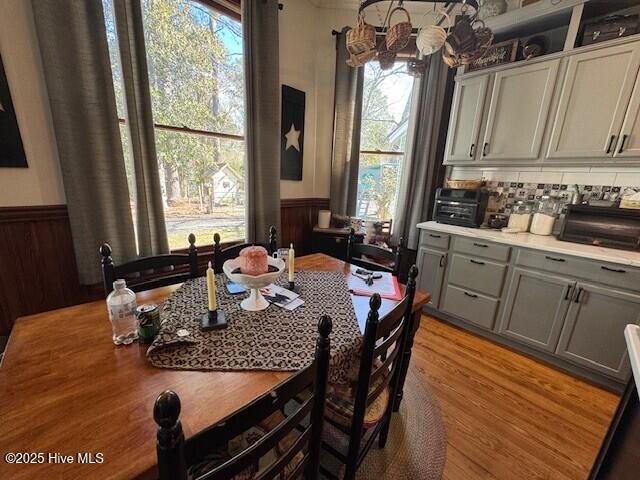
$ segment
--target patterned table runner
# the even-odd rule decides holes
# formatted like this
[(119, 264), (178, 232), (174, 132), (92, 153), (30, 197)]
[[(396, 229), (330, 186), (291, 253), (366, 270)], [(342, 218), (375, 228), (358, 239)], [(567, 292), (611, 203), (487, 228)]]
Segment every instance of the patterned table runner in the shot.
[[(222, 274), (216, 276), (218, 304), (224, 311), (229, 326), (222, 330), (203, 332), (199, 329), (200, 318), (207, 310), (206, 281), (204, 277), (187, 281), (166, 300), (164, 307), (160, 332), (146, 353), (148, 358), (155, 367), (194, 370), (266, 370), (295, 371), (309, 365), (313, 360), (318, 333), (317, 326), (320, 317), (325, 314), (331, 317), (333, 324), (331, 339), (330, 382), (345, 383), (345, 377), (360, 349), (362, 338), (344, 274), (340, 272), (324, 272), (302, 271), (296, 273), (296, 281), (301, 287), (301, 296), (305, 303), (292, 312), (273, 305), (260, 312), (250, 312), (240, 309), (240, 303), (248, 294), (230, 295), (225, 288), (227, 278)], [(282, 275), (276, 283), (286, 286), (286, 275)], [(178, 336), (178, 330), (185, 330), (189, 333), (185, 336)]]

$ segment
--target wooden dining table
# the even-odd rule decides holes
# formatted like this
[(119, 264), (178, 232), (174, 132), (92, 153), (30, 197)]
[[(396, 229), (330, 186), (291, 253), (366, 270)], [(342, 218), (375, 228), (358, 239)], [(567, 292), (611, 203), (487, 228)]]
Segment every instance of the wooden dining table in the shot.
[[(152, 413), (154, 402), (158, 394), (167, 389), (177, 392), (182, 402), (181, 420), (187, 438), (267, 392), (294, 372), (270, 371), (191, 371), (154, 368), (147, 362), (145, 345), (114, 346), (105, 302), (101, 300), (20, 318), (16, 322), (8, 342), (0, 372), (0, 448), (3, 458), (0, 462), (0, 479), (45, 478), (157, 478), (156, 461), (156, 426)], [(337, 271), (350, 275), (350, 264), (322, 254), (314, 254), (295, 259), (298, 270)], [(137, 293), (138, 303), (162, 303), (179, 285)], [(430, 294), (417, 292), (414, 302), (409, 346), (418, 327), (422, 308), (429, 300)], [(365, 326), (369, 297), (351, 296), (362, 332)], [(393, 308), (396, 302), (383, 299), (381, 315)], [(411, 353), (408, 348), (402, 361), (405, 376)], [(19, 457), (24, 463), (7, 463)]]

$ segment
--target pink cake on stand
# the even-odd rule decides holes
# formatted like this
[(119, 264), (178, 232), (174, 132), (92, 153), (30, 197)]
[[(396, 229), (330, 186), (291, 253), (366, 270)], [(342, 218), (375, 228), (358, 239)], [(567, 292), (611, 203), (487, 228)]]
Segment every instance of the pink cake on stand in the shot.
[(240, 269), (243, 274), (256, 276), (268, 272), (267, 250), (263, 247), (259, 246), (253, 246), (242, 249), (239, 254), (240, 258)]

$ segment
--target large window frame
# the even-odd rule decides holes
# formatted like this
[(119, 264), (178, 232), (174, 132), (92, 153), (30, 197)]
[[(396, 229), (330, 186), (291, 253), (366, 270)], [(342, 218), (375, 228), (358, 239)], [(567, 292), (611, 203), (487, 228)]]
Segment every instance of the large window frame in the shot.
[[(240, 222), (240, 217), (237, 212), (238, 207), (242, 208), (246, 208), (246, 204), (243, 199), (245, 194), (246, 176), (241, 168), (239, 171), (237, 167), (238, 156), (234, 163), (226, 164), (226, 156), (219, 157), (220, 154), (215, 154), (213, 166), (205, 166), (202, 159), (198, 160), (194, 156), (194, 161), (199, 162), (193, 165), (204, 169), (215, 168), (208, 175), (204, 185), (204, 193), (200, 193), (200, 210), (197, 206), (198, 192), (195, 197), (193, 189), (197, 187), (192, 182), (190, 173), (185, 180), (178, 180), (180, 183), (178, 192), (183, 191), (176, 197), (170, 197), (167, 190), (167, 201), (171, 202), (172, 198), (178, 200), (182, 197), (182, 201), (178, 204), (178, 210), (172, 214), (172, 207), (173, 203), (169, 203), (169, 210), (165, 209), (165, 220), (167, 220), (167, 233), (169, 236), (172, 244), (171, 252), (183, 252), (188, 250), (188, 245), (186, 239), (189, 228), (194, 228), (193, 233), (196, 233), (197, 241), (200, 251), (204, 252), (213, 251), (213, 233), (217, 231), (223, 234), (223, 240), (226, 235), (221, 231), (225, 231), (225, 226), (230, 224), (227, 222), (232, 219), (231, 230), (227, 232), (227, 238), (231, 237), (233, 240), (224, 242), (223, 246), (231, 245), (244, 242), (245, 238), (241, 238), (244, 228)], [(245, 142), (245, 135), (240, 127), (240, 131), (234, 132), (235, 128), (230, 132), (226, 131), (228, 125), (215, 121), (211, 123), (207, 122), (201, 126), (193, 127), (190, 123), (190, 116), (183, 113), (181, 119), (179, 114), (175, 118), (165, 116), (164, 121), (154, 122), (154, 129), (157, 133), (163, 131), (173, 135), (178, 143), (182, 142), (181, 138), (185, 139), (189, 137), (193, 138), (198, 137), (202, 138), (201, 142), (208, 143), (206, 139), (214, 139), (225, 141), (226, 145), (223, 149), (230, 149), (240, 155), (244, 150), (244, 143), (238, 144), (235, 142)], [(228, 24), (229, 31), (236, 32), (235, 27), (231, 27), (231, 22), (240, 23), (241, 19), (240, 12), (240, 0), (186, 0), (186, 3), (191, 3), (195, 9), (202, 10), (203, 15), (210, 15), (214, 14), (220, 17), (226, 17), (227, 21), (221, 21)], [(195, 221), (199, 215), (203, 215), (201, 223), (194, 226), (186, 226), (186, 228), (180, 226), (180, 217), (184, 215), (191, 216)], [(119, 124), (123, 127), (129, 123), (126, 117), (126, 111), (121, 111), (119, 118)], [(113, 56), (114, 52), (110, 43), (110, 49), (112, 57), (112, 67), (119, 70), (119, 54), (116, 54), (118, 67), (113, 62)], [(182, 202), (186, 202), (190, 198), (188, 205), (194, 205), (184, 212), (190, 213), (182, 213)], [(184, 246), (175, 238), (183, 233), (183, 228), (185, 240)], [(177, 218), (176, 228), (170, 228), (169, 220)], [(214, 191), (212, 187), (219, 184), (217, 182), (225, 183), (220, 191), (217, 185)], [(123, 137), (123, 145), (125, 142), (125, 132), (129, 130), (125, 127), (122, 131)], [(212, 177), (215, 170), (224, 172)], [(192, 191), (185, 194), (184, 185), (189, 185), (187, 192)], [(205, 201), (205, 208), (202, 209), (203, 194)], [(176, 153), (173, 149), (170, 154), (175, 158)], [(232, 50), (231, 55), (237, 55), (237, 50)], [(135, 208), (135, 203), (132, 198), (132, 208)], [(204, 154), (203, 158), (209, 158), (209, 154)], [(229, 176), (229, 182), (223, 181)], [(163, 193), (166, 184), (169, 189), (167, 184), (163, 183)], [(123, 78), (120, 70), (119, 79)], [(223, 161), (225, 165), (221, 166), (220, 161)], [(116, 80), (116, 76), (114, 72), (114, 84)], [(160, 163), (160, 151), (159, 151), (158, 159)], [(150, 74), (149, 82), (153, 81)], [(156, 137), (163, 134), (156, 133)], [(191, 208), (198, 209), (191, 212)], [(228, 188), (227, 184), (234, 185)], [(193, 203), (194, 198), (196, 201), (195, 206)], [(231, 207), (231, 213), (227, 210)], [(132, 168), (130, 163), (128, 169)], [(152, 59), (149, 64), (153, 64)], [(154, 117), (156, 113), (154, 107)], [(196, 124), (201, 123), (196, 120)], [(226, 170), (216, 170), (222, 168)], [(183, 181), (188, 182), (183, 185)], [(223, 202), (218, 205), (218, 201)], [(235, 208), (236, 213), (232, 213)], [(164, 117), (161, 113), (160, 118)], [(188, 142), (193, 142), (196, 140), (192, 140)], [(223, 176), (221, 180), (219, 175)], [(113, 11), (111, 6), (110, 12)], [(184, 157), (188, 159), (192, 157)], [(202, 187), (198, 187), (197, 191)], [(188, 166), (185, 168), (192, 168)]]
[[(360, 156), (359, 163), (362, 156), (398, 157), (403, 157), (404, 160), (406, 145), (403, 145), (404, 149), (400, 150), (374, 149), (360, 148), (359, 153)], [(399, 52), (394, 64), (395, 66), (399, 63), (407, 62), (415, 55), (416, 51), (415, 39), (414, 36), (407, 47)], [(390, 220), (392, 223), (394, 214), (392, 213), (390, 218), (379, 218), (376, 220), (385, 222)], [(384, 36), (378, 34), (377, 42), (381, 42), (384, 41)], [(400, 182), (403, 174), (403, 170), (401, 170), (399, 175), (398, 182)], [(358, 198), (357, 205), (360, 205), (360, 196), (358, 191)], [(356, 216), (359, 217), (360, 213), (359, 208), (356, 212)], [(367, 217), (365, 213), (365, 220), (371, 220), (371, 218)], [(411, 97), (409, 97), (408, 102), (411, 103)]]

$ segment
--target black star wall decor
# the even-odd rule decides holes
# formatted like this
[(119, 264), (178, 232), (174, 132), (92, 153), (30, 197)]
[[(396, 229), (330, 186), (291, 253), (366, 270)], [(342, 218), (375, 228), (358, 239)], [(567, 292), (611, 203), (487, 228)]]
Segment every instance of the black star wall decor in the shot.
[(288, 180), (301, 181), (303, 173), (304, 118), (305, 118), (305, 92), (293, 88), (286, 85), (282, 85), (281, 144), (281, 179)]
[(1, 58), (0, 59), (0, 167), (20, 167), (24, 168), (28, 166), (18, 125), (10, 93)]

